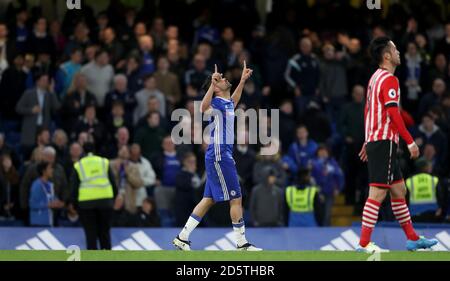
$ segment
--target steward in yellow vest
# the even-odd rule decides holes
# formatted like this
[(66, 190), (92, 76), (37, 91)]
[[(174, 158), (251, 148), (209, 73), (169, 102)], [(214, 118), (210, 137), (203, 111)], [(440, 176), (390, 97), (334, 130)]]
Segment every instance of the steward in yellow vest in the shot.
[(428, 222), (436, 222), (442, 219), (443, 215), (442, 211), (445, 204), (445, 198), (443, 201), (443, 195), (440, 186), (439, 178), (431, 175), (432, 167), (431, 163), (422, 157), (416, 161), (416, 168), (418, 173), (406, 180), (406, 184), (409, 195), (410, 211), (415, 221)]
[(94, 145), (91, 143), (86, 143), (83, 148), (86, 156), (74, 164), (74, 169), (70, 181), (72, 193), (72, 202), (74, 202), (77, 208), (82, 226), (85, 232), (88, 250), (97, 250), (97, 239), (100, 243), (100, 249), (111, 249), (111, 245), (110, 230), (112, 222), (114, 200), (117, 194), (117, 188), (113, 174), (110, 168), (108, 159), (94, 155)]
[(317, 226), (315, 211), (319, 198), (319, 188), (316, 186), (311, 184), (311, 180), (310, 171), (307, 169), (301, 169), (298, 174), (297, 185), (288, 186), (285, 191), (286, 202), (289, 209), (289, 227), (308, 227)]

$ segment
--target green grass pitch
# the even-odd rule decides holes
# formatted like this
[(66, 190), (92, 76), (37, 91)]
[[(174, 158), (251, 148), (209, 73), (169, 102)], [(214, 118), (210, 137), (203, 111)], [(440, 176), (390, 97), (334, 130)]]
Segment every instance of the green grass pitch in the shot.
[[(364, 254), (352, 252), (335, 252), (313, 251), (273, 251), (251, 252), (223, 251), (193, 251), (189, 252), (173, 251), (81, 251), (80, 258), (81, 261), (367, 261), (368, 259), (386, 261), (450, 261), (450, 252), (396, 252), (384, 253), (378, 256), (371, 256)], [(64, 251), (0, 251), (0, 261), (67, 261), (70, 255)]]

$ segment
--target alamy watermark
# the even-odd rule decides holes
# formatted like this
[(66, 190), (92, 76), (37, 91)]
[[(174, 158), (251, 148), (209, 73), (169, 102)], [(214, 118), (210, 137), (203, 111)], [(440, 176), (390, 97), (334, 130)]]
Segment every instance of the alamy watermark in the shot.
[(373, 10), (377, 9), (378, 10), (382, 9), (381, 8), (381, 0), (367, 0), (366, 4), (368, 9)]
[(81, 0), (67, 0), (66, 3), (67, 7), (69, 10), (73, 10), (75, 9), (80, 10), (81, 8)]
[[(175, 145), (186, 144), (200, 144), (204, 143), (209, 144), (213, 143), (218, 145), (227, 144), (262, 144), (261, 155), (274, 155), (278, 153), (280, 149), (279, 134), (279, 127), (280, 125), (278, 109), (271, 109), (269, 114), (269, 110), (263, 109), (258, 110), (251, 108), (246, 110), (240, 109), (235, 110), (230, 109), (223, 113), (218, 110), (213, 110), (203, 115), (200, 111), (200, 106), (201, 102), (195, 100), (193, 116), (189, 110), (183, 108), (174, 110), (171, 116), (171, 121), (178, 122), (176, 126), (172, 129), (171, 137)], [(212, 117), (214, 121), (204, 128), (202, 125), (204, 121), (210, 121)], [(234, 129), (234, 126), (230, 123), (236, 124), (236, 138), (234, 138), (234, 132), (229, 131)], [(235, 117), (237, 122), (235, 123)]]

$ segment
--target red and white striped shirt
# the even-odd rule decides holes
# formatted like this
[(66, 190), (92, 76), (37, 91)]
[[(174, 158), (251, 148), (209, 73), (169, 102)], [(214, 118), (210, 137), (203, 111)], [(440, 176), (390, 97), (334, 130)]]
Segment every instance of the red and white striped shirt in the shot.
[(365, 137), (366, 143), (384, 140), (390, 140), (399, 143), (399, 133), (397, 128), (388, 115), (388, 107), (399, 107), (400, 101), (400, 92), (398, 79), (388, 71), (379, 68), (373, 75), (369, 82), (366, 99), (365, 116)]

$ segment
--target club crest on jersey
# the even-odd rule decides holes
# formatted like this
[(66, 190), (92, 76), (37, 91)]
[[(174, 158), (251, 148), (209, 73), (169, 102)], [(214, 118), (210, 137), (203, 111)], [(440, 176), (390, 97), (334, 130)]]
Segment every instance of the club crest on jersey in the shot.
[(391, 89), (390, 91), (389, 89), (388, 96), (392, 99), (396, 98), (397, 94), (395, 90), (396, 89)]

